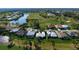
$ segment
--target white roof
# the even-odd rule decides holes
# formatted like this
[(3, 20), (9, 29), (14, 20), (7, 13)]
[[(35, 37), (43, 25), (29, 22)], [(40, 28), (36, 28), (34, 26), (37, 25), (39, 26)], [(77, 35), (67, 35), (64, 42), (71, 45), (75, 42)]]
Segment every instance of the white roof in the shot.
[(29, 31), (25, 34), (28, 36), (34, 35), (35, 33), (35, 31)]
[(47, 31), (47, 34), (50, 35), (52, 33), (49, 31)]
[(10, 20), (13, 18), (8, 18)]
[(62, 25), (62, 27), (68, 27), (68, 25)]
[(34, 29), (30, 28), (27, 28), (27, 31), (32, 31)]
[(7, 36), (0, 36), (0, 43), (8, 43), (10, 38)]
[(27, 31), (33, 31), (37, 32), (39, 30), (37, 29), (27, 28)]
[(55, 37), (57, 37), (57, 34), (53, 31), (47, 31), (48, 36)]
[(48, 37), (51, 33), (51, 30), (46, 30), (46, 32), (48, 35)]
[(37, 34), (36, 32), (36, 37), (45, 37), (45, 32), (38, 32)]
[(9, 32), (16, 32), (20, 29), (18, 28), (14, 28), (16, 29), (13, 29)]
[(57, 34), (55, 32), (51, 32), (50, 36), (53, 37), (57, 37)]

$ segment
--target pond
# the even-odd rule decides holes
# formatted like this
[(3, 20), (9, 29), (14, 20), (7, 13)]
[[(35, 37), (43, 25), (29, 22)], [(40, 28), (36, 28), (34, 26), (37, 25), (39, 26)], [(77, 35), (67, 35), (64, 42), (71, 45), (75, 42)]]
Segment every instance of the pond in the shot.
[(10, 21), (10, 23), (15, 24), (21, 25), (25, 23), (27, 23), (27, 17), (30, 15), (28, 14), (24, 14), (24, 15), (19, 18), (20, 19)]

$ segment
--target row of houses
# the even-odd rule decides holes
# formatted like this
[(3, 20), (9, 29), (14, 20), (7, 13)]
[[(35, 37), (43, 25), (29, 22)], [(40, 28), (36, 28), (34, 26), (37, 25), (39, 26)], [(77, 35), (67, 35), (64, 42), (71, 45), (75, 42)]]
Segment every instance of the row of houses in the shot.
[(18, 29), (12, 29), (10, 32), (16, 33), (18, 35), (22, 35), (20, 36), (26, 35), (26, 37), (32, 38), (36, 37), (37, 38), (45, 38), (47, 36), (50, 38), (69, 38), (76, 37), (74, 38), (78, 37), (79, 39), (79, 31), (77, 29), (76, 31), (70, 30), (66, 30), (62, 31), (64, 30), (59, 31), (50, 29), (43, 31), (41, 31), (37, 29), (27, 28), (26, 30)]
[[(79, 31), (77, 30), (73, 31), (75, 30), (62, 31), (59, 31), (55, 30), (55, 31), (50, 29), (48, 30), (42, 31), (35, 29), (31, 29), (30, 27), (29, 31), (27, 28), (28, 31), (24, 31), (19, 29), (14, 29), (13, 31), (13, 29), (9, 32), (14, 33), (21, 36), (25, 35), (26, 37), (31, 38), (36, 38), (34, 37), (38, 38), (42, 38), (40, 39), (46, 38), (47, 35), (49, 39), (50, 38), (57, 38), (66, 39), (75, 38), (79, 38)], [(8, 36), (1, 36), (0, 34), (0, 44), (4, 43), (2, 44), (8, 44), (10, 39), (10, 37)]]
[(5, 15), (5, 18), (9, 20), (15, 20), (23, 15), (19, 12), (13, 12), (13, 14), (12, 12), (10, 16), (9, 14)]
[(69, 26), (67, 25), (63, 25), (59, 24), (55, 25), (53, 24), (49, 24), (48, 27), (48, 29), (56, 29), (61, 30), (65, 30), (69, 29)]
[[(15, 33), (16, 35), (23, 36), (23, 35), (27, 37), (28, 38), (41, 38), (42, 39), (46, 38), (47, 35), (49, 39), (50, 38), (57, 38), (66, 39), (75, 38), (79, 38), (79, 31), (77, 30), (69, 30), (59, 31), (50, 29), (43, 31), (41, 31), (37, 29), (27, 28), (26, 31), (23, 30), (19, 28), (17, 28), (10, 30), (11, 33)], [(7, 44), (9, 43), (10, 37), (8, 36), (4, 36), (0, 35), (0, 44), (4, 43)]]
[(0, 14), (0, 19), (5, 21), (6, 20), (15, 20), (23, 15), (22, 14), (21, 12), (6, 12), (8, 13), (4, 13)]

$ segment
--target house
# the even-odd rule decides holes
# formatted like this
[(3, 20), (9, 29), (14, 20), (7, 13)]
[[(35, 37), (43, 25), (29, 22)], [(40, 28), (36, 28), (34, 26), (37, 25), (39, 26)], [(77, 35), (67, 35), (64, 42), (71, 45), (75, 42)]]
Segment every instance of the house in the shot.
[(50, 28), (49, 30), (45, 30), (48, 37), (50, 37), (51, 32), (52, 30)]
[(30, 31), (27, 31), (26, 36), (32, 38), (34, 37), (37, 31), (32, 31), (34, 30)]
[(57, 35), (53, 30), (50, 35), (50, 37), (55, 38), (57, 37)]
[(44, 31), (40, 32), (40, 31), (36, 33), (36, 38), (45, 38), (46, 35)]
[(70, 27), (67, 25), (63, 25), (59, 24), (61, 25), (55, 25), (56, 28), (62, 30), (66, 30)]
[(15, 32), (19, 31), (19, 28), (13, 28), (15, 29), (11, 29), (10, 32)]
[(67, 29), (70, 27), (67, 25), (62, 25), (62, 29), (66, 30)]
[(60, 38), (65, 39), (66, 37), (66, 39), (70, 37), (64, 32), (60, 31), (58, 32), (60, 35), (59, 39)]
[(8, 44), (10, 39), (10, 37), (8, 36), (0, 36), (0, 44)]
[(46, 30), (47, 36), (49, 37), (56, 38), (57, 36), (56, 32), (51, 30)]
[(59, 24), (55, 25), (54, 24), (50, 24), (49, 26), (48, 24), (48, 29), (56, 29), (65, 30), (69, 29), (69, 26), (67, 25), (63, 25)]
[(39, 29), (27, 28), (26, 31), (27, 31), (26, 36), (30, 38), (31, 38), (35, 37), (36, 33), (38, 30)]
[(48, 13), (47, 16), (56, 16), (56, 15), (52, 13)]
[(35, 35), (35, 31), (29, 31), (25, 34), (28, 36), (34, 36)]
[(70, 31), (66, 32), (70, 37), (79, 37), (78, 33), (73, 31)]
[(26, 31), (32, 31), (34, 29), (30, 28), (27, 28)]
[(48, 24), (48, 29), (56, 29), (55, 25), (51, 24), (49, 26)]
[(8, 15), (5, 17), (9, 20), (12, 20), (12, 17)]
[(11, 20), (13, 21), (10, 21), (9, 26), (12, 27), (17, 27), (18, 23), (16, 25), (16, 21), (15, 20)]
[(25, 35), (26, 31), (25, 31), (21, 29), (19, 29), (15, 34), (22, 36)]

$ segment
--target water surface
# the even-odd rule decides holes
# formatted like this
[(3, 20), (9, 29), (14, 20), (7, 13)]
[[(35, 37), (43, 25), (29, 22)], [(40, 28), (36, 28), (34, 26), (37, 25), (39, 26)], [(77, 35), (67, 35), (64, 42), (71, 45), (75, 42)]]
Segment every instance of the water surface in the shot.
[(24, 14), (24, 15), (20, 17), (20, 18), (16, 20), (12, 20), (10, 23), (21, 25), (25, 23), (27, 23), (27, 19), (29, 15), (30, 14)]

